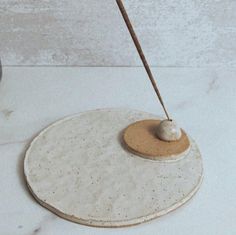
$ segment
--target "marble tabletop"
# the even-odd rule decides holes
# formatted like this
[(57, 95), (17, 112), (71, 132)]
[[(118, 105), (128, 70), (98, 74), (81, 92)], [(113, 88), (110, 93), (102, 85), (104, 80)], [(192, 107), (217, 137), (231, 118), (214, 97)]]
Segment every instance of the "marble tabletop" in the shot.
[(160, 115), (164, 115), (162, 110), (157, 100), (143, 68), (117, 68), (41, 67), (4, 67), (3, 79), (0, 84), (0, 155), (1, 159), (0, 170), (1, 174), (0, 181), (0, 235), (23, 235), (40, 234), (44, 235), (77, 234), (114, 234), (141, 235), (160, 234), (164, 235), (177, 234), (200, 234), (229, 235), (236, 234), (236, 159), (235, 155), (236, 141), (235, 133), (236, 129), (236, 98), (236, 68), (154, 68), (153, 71), (156, 77), (167, 107), (173, 118), (195, 139), (199, 146), (203, 157), (204, 169), (204, 178), (202, 186), (196, 196), (179, 209), (167, 215), (143, 224), (134, 227), (114, 229), (93, 228), (73, 223), (60, 218), (38, 204), (28, 192), (23, 175), (23, 162), (25, 150), (33, 137), (42, 129), (54, 121), (69, 115), (88, 110), (100, 108), (124, 107), (142, 110)]

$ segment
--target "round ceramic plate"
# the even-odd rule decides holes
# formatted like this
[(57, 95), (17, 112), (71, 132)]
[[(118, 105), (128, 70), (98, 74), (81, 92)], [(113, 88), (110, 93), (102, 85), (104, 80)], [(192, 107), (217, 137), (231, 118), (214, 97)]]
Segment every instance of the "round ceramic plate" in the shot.
[(178, 161), (170, 162), (145, 159), (129, 152), (122, 145), (122, 132), (129, 125), (134, 122), (145, 119), (159, 119), (155, 115), (139, 111), (123, 109), (109, 109), (105, 110), (97, 110), (79, 114), (56, 122), (41, 132), (31, 143), (26, 153), (24, 164), (24, 171), (27, 183), (31, 192), (39, 203), (58, 215), (68, 220), (87, 225), (105, 227), (113, 227), (128, 226), (144, 222), (165, 214), (181, 206), (195, 194), (201, 183), (203, 170), (201, 156), (195, 142), (190, 138), (190, 149), (187, 154)]

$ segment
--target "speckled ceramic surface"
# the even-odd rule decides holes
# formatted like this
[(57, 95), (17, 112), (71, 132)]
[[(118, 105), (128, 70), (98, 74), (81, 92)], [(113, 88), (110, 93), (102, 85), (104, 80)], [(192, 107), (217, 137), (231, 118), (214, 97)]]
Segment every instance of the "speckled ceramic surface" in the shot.
[(122, 130), (131, 123), (142, 119), (157, 118), (156, 116), (145, 112), (123, 109), (111, 109), (107, 110), (97, 110), (84, 113), (64, 119), (53, 124), (40, 133), (32, 142), (26, 153), (24, 165), (25, 176), (30, 190), (38, 202), (50, 210), (62, 217), (72, 221), (92, 226), (113, 227), (128, 226), (144, 222), (162, 215), (180, 206), (193, 196), (199, 187), (202, 179), (202, 162), (200, 153), (195, 143), (191, 139), (191, 149), (185, 157), (175, 162), (153, 161), (139, 157), (125, 150), (120, 142)]

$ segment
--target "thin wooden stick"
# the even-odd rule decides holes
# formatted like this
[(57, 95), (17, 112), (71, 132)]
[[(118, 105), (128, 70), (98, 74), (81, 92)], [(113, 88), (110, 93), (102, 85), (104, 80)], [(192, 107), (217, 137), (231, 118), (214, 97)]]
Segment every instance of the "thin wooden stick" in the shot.
[(144, 54), (138, 39), (131, 23), (127, 13), (124, 6), (122, 2), (122, 0), (116, 0), (117, 3), (124, 20), (132, 38), (138, 52), (144, 66), (150, 80), (154, 89), (163, 109), (168, 120), (170, 120), (170, 118), (166, 109), (162, 98), (153, 76), (151, 71)]

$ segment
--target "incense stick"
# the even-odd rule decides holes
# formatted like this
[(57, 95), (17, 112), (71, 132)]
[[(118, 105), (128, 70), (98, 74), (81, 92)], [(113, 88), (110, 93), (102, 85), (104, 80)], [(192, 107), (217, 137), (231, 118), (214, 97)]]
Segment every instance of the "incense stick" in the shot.
[(131, 36), (138, 52), (149, 78), (156, 94), (160, 102), (163, 109), (168, 120), (170, 120), (170, 118), (166, 109), (162, 98), (159, 90), (157, 86), (151, 71), (144, 54), (138, 39), (131, 23), (127, 13), (124, 6), (122, 2), (122, 0), (116, 0), (117, 3), (124, 20)]

